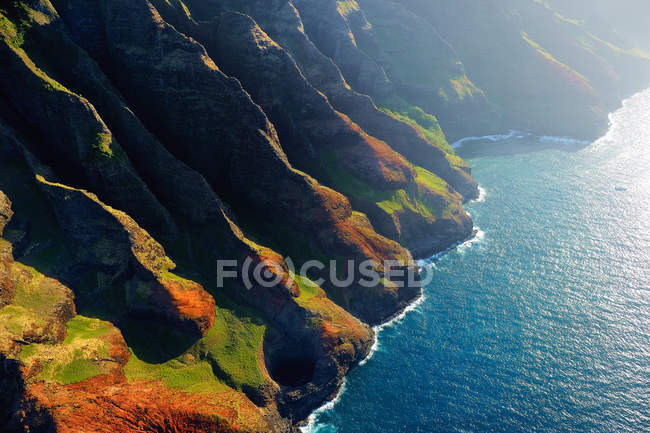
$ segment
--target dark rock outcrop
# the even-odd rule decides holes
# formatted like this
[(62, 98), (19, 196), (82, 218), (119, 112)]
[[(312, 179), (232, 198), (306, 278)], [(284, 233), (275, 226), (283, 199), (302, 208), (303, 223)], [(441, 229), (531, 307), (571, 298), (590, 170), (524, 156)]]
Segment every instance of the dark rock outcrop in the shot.
[(13, 215), (13, 211), (11, 209), (11, 203), (4, 193), (0, 190), (0, 237), (3, 233), (4, 229)]

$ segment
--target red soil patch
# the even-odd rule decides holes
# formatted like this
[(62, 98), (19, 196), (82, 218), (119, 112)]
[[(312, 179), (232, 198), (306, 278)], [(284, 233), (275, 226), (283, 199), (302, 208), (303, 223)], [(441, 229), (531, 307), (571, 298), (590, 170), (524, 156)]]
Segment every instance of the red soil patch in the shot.
[(371, 259), (379, 262), (383, 262), (387, 260), (396, 260), (409, 261), (411, 258), (410, 253), (398, 243), (382, 236), (376, 233), (365, 215), (359, 214), (354, 214), (351, 218), (336, 225), (336, 233), (341, 240), (346, 243), (348, 247), (356, 248), (360, 258), (364, 259)]
[(262, 432), (269, 430), (262, 418), (262, 412), (241, 393), (230, 391), (207, 395), (190, 394), (168, 388), (158, 382), (146, 382), (126, 383), (123, 377), (116, 375), (101, 375), (75, 384), (64, 386), (40, 382), (32, 385), (28, 389), (29, 397), (34, 398), (40, 406), (51, 413), (59, 433), (123, 433), (146, 432), (197, 433), (209, 432), (224, 433), (245, 431), (251, 429)]
[(354, 146), (346, 146), (343, 151), (344, 156), (340, 158), (341, 163), (345, 166), (354, 174), (375, 183), (381, 189), (388, 187), (402, 188), (415, 177), (415, 171), (406, 159), (394, 150), (385, 142), (367, 134), (356, 124), (349, 119), (345, 114), (338, 113), (349, 128), (358, 135), (359, 139)]
[(187, 280), (175, 280), (168, 278), (164, 278), (160, 283), (170, 298), (171, 304), (178, 314), (181, 319), (195, 322), (203, 335), (212, 327), (215, 317), (215, 303), (214, 299), (209, 293), (205, 291), (201, 285), (193, 281)]

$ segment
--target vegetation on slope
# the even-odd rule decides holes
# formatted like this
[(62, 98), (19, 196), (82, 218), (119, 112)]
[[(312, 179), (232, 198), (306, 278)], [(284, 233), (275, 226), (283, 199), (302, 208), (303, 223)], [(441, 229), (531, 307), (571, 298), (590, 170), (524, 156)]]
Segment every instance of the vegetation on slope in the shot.
[[(0, 191), (0, 256), (0, 358), (15, 366), (13, 381), (21, 390), (0, 414), (10, 431), (38, 430), (44, 423), (65, 433), (82, 427), (95, 431), (287, 431), (334, 392), (343, 375), (370, 350), (372, 330), (349, 312), (374, 325), (393, 315), (419, 294), (419, 286), (401, 288), (381, 277), (374, 287), (343, 289), (313, 282), (328, 272), (296, 275), (279, 253), (295, 257), (298, 266), (308, 259), (337, 260), (336, 277), (343, 278), (347, 261), (407, 259), (440, 250), (472, 233), (472, 223), (461, 204), (478, 193), (468, 165), (454, 153), (445, 138), (494, 127), (493, 108), (500, 109), (506, 121), (533, 127), (553, 125), (561, 131), (571, 109), (584, 115), (583, 126), (594, 127), (621, 90), (635, 87), (622, 69), (645, 71), (649, 56), (582, 17), (556, 10), (556, 2), (499, 0), (491, 4), (408, 0), (291, 0), (100, 0), (90, 3), (61, 0), (12, 0), (0, 6)], [(216, 259), (250, 260), (280, 279), (275, 286), (245, 285), (241, 275), (218, 288)], [(557, 103), (564, 92), (576, 98), (566, 107)], [(528, 113), (531, 98), (540, 103)], [(463, 23), (453, 18), (462, 10)]]
[[(178, 356), (162, 363), (146, 362), (131, 350), (131, 357), (124, 370), (129, 380), (161, 380), (168, 386), (190, 392), (199, 392), (208, 393), (223, 390), (227, 386), (241, 391), (245, 387), (257, 389), (266, 383), (260, 370), (260, 357), (265, 326), (262, 322), (256, 323), (248, 319), (243, 320), (235, 315), (229, 310), (217, 307), (215, 323), (207, 334)], [(146, 345), (146, 340), (152, 338), (158, 339), (162, 343), (165, 339), (165, 332), (157, 336), (144, 331), (137, 337)], [(152, 355), (145, 353), (144, 358)]]
[[(620, 104), (620, 96), (639, 88), (650, 63), (638, 50), (633, 50), (618, 33), (612, 31), (605, 19), (588, 24), (587, 15), (597, 18), (599, 5), (582, 6), (581, 15), (571, 2), (554, 2), (502, 0), (483, 4), (462, 0), (453, 3), (442, 1), (402, 0), (402, 4), (431, 23), (452, 46), (466, 67), (473, 81), (480, 87), (500, 114), (502, 129), (516, 128), (536, 131), (546, 134), (576, 136), (592, 138), (599, 135), (607, 125), (607, 113)], [(462, 9), (464, 20), (456, 19)], [(600, 39), (609, 43), (596, 42), (593, 35)], [(615, 49), (619, 44), (624, 45), (627, 49)]]
[(37, 381), (54, 382), (64, 385), (76, 383), (98, 375), (108, 373), (112, 368), (109, 362), (101, 362), (109, 359), (111, 355), (111, 346), (109, 334), (118, 335), (117, 331), (110, 323), (99, 320), (78, 315), (67, 322), (65, 340), (59, 345), (53, 346), (46, 344), (32, 344), (23, 347), (20, 353), (20, 360), (28, 366), (38, 362), (40, 371), (31, 379)]
[(454, 154), (453, 150), (447, 141), (440, 125), (435, 116), (424, 112), (421, 108), (405, 104), (401, 104), (392, 108), (381, 107), (381, 110), (401, 121), (406, 123), (416, 128), (423, 137), (432, 143), (434, 143), (446, 152), (450, 154)]

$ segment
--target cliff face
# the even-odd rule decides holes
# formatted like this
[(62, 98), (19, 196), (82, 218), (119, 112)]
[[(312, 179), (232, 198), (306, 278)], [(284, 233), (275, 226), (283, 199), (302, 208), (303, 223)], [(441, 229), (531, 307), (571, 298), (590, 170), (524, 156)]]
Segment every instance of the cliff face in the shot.
[(612, 39), (607, 39), (626, 49), (632, 49), (636, 48), (650, 51), (650, 35), (647, 31), (646, 18), (650, 12), (650, 4), (643, 0), (622, 0), (615, 3), (604, 0), (570, 0), (566, 1), (550, 0), (546, 2), (564, 16), (569, 18), (578, 19), (580, 23), (596, 33), (604, 31)]
[[(454, 154), (446, 139), (493, 131), (505, 125), (574, 135), (597, 131), (608, 108), (637, 85), (623, 71), (648, 68), (646, 55), (609, 42), (589, 24), (579, 24), (537, 4), (501, 0), (490, 7), (472, 2), (261, 0), (20, 0), (0, 5), (0, 361), (0, 423), (9, 431), (116, 432), (147, 431), (288, 432), (338, 389), (343, 376), (369, 352), (374, 334), (370, 326), (385, 321), (413, 301), (422, 290), (412, 257), (425, 257), (471, 235), (474, 226), (462, 203), (479, 195), (468, 165)], [(378, 279), (340, 284), (350, 266), (368, 265)], [(388, 261), (415, 277), (402, 284), (391, 280)], [(296, 270), (314, 260), (337, 263), (302, 274)], [(236, 277), (217, 264), (218, 260), (236, 261)], [(249, 269), (256, 269), (263, 281), (250, 278)]]
[[(411, 0), (401, 0), (402, 4), (429, 21), (454, 48), (470, 73), (471, 77), (497, 109), (506, 128), (517, 128), (547, 134), (592, 138), (599, 136), (607, 127), (607, 114), (618, 106), (622, 98), (646, 85), (650, 57), (622, 37), (626, 32), (626, 26), (622, 25), (614, 31), (607, 7), (601, 7), (605, 2), (545, 2), (506, 0), (479, 3), (469, 0), (456, 2)], [(629, 8), (625, 16), (626, 23), (634, 20)]]
[(440, 142), (445, 141), (439, 126), (453, 139), (473, 133), (467, 126), (475, 123), (472, 127), (491, 128), (491, 116), (486, 98), (467, 76), (463, 66), (449, 44), (443, 40), (431, 24), (409, 11), (398, 2), (373, 0), (367, 1), (333, 1), (317, 2), (309, 0), (301, 0), (294, 3), (301, 13), (307, 34), (323, 52), (335, 61), (352, 87), (372, 97), (379, 107), (392, 114), (407, 119)]

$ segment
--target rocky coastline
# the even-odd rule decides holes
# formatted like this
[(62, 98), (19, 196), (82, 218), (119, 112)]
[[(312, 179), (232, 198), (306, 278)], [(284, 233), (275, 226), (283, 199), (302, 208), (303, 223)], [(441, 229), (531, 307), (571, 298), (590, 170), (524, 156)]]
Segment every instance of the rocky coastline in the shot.
[[(407, 311), (423, 295), (416, 259), (427, 258), (475, 235), (475, 227), (463, 205), (481, 194), (468, 166), (448, 144), (463, 137), (500, 132), (508, 126), (586, 138), (606, 126), (606, 113), (650, 74), (650, 57), (618, 40), (610, 43), (593, 35), (594, 28), (559, 19), (551, 8), (534, 2), (519, 7), (518, 19), (510, 15), (513, 0), (499, 0), (492, 9), (464, 2), (292, 0), (11, 0), (0, 7), (0, 366), (0, 424), (8, 432), (295, 432), (315, 409), (336, 395), (346, 374), (372, 353), (376, 328)], [(340, 284), (351, 271), (367, 264), (377, 278), (369, 285), (358, 279)], [(302, 273), (297, 270), (312, 261), (335, 264)], [(491, 34), (496, 27), (495, 40), (462, 36)], [(554, 36), (539, 28), (536, 20), (546, 21)], [(507, 89), (499, 85), (498, 76), (511, 82)], [(492, 53), (492, 63), (474, 50)], [(248, 278), (251, 268), (264, 278)], [(403, 280), (390, 278), (395, 269)]]

